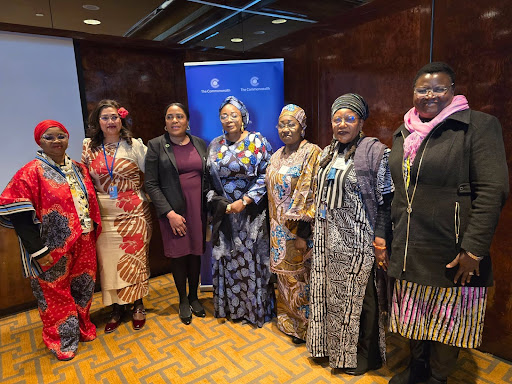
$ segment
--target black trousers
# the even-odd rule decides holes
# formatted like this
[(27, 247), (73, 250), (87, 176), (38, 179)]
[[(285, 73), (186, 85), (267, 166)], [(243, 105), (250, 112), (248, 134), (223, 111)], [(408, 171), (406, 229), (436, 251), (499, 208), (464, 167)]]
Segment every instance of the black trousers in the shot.
[(411, 355), (413, 360), (424, 362), (430, 365), (431, 373), (433, 377), (439, 380), (446, 380), (455, 370), (460, 348), (433, 341), (410, 340)]
[(374, 279), (374, 270), (372, 269), (366, 288), (365, 294), (362, 307), (362, 311), (360, 319), (360, 330), (358, 344), (358, 355), (359, 355), (367, 359), (369, 366), (375, 366), (381, 362), (379, 343), (379, 316), (378, 299)]

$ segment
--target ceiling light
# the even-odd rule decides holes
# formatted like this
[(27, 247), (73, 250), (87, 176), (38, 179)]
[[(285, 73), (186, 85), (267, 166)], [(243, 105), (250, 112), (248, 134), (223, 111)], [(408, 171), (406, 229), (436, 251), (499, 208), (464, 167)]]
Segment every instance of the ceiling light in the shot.
[(164, 1), (158, 8), (163, 10), (164, 9), (168, 7), (174, 0), (166, 0), (168, 1)]
[(220, 46), (215, 46), (216, 49), (224, 49), (225, 47), (226, 46), (218, 45)]
[(241, 38), (233, 38), (232, 37), (231, 42), (235, 43), (239, 43), (243, 41), (243, 39)]
[(90, 25), (97, 25), (101, 24), (101, 21), (94, 19), (87, 19), (82, 21), (85, 22), (83, 23)]
[(255, 31), (254, 34), (257, 35), (261, 35), (265, 34), (265, 31), (261, 30), (259, 31)]
[(45, 15), (42, 13), (36, 13), (35, 16), (42, 17)]
[(87, 5), (87, 4), (82, 6), (84, 9), (92, 11), (96, 11), (100, 9), (101, 8), (95, 5)]
[(204, 40), (207, 40), (219, 34), (218, 30), (217, 32), (214, 33), (205, 38)]
[(284, 19), (280, 18), (282, 19), (276, 19), (272, 20), (272, 23), (275, 24), (282, 24), (288, 22), (286, 21), (288, 20)]

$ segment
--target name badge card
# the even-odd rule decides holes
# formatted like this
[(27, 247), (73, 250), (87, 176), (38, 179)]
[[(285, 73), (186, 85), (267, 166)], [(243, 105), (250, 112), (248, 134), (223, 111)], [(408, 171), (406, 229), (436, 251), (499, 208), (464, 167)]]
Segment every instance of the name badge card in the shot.
[(332, 167), (332, 168), (339, 169), (345, 169), (346, 165), (346, 163), (344, 157), (338, 157), (335, 161)]
[(283, 174), (283, 175), (288, 173), (288, 170), (291, 168), (288, 166), (283, 165), (283, 167), (282, 165), (278, 172), (279, 174)]
[(108, 189), (110, 199), (117, 199), (118, 195), (118, 193), (117, 186), (110, 186)]

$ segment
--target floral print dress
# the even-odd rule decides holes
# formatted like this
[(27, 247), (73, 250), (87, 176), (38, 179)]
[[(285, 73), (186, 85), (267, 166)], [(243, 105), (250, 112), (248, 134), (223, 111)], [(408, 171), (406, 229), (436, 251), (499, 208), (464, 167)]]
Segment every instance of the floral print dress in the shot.
[[(152, 225), (149, 204), (142, 189), (145, 156), (147, 149), (140, 139), (132, 139), (132, 146), (122, 139), (116, 154), (117, 143), (111, 143), (105, 144), (106, 159), (111, 165), (115, 154), (112, 181), (108, 172), (102, 147), (90, 148), (90, 139), (84, 139), (82, 162), (88, 168), (96, 189), (101, 212), (103, 231), (97, 240), (97, 250), (103, 300), (104, 305), (131, 303), (149, 294), (148, 278), (150, 274), (149, 269), (148, 250), (152, 232)], [(108, 189), (113, 184), (117, 186), (118, 195), (117, 199), (110, 199)]]
[(222, 196), (233, 202), (246, 195), (255, 201), (240, 213), (228, 215), (232, 231), (231, 240), (220, 232), (218, 245), (214, 246), (212, 252), (212, 268), (214, 291), (214, 305), (215, 317), (222, 318), (229, 316), (232, 320), (244, 319), (260, 327), (272, 318), (274, 313), (274, 302), (273, 287), (269, 282), (271, 274), (269, 264), (269, 245), (265, 172), (272, 150), (267, 140), (259, 132), (251, 132), (246, 138), (234, 143), (227, 141), (224, 136), (217, 137), (210, 144), (208, 152), (208, 165), (210, 172), (212, 188), (208, 195), (209, 201), (215, 195)]

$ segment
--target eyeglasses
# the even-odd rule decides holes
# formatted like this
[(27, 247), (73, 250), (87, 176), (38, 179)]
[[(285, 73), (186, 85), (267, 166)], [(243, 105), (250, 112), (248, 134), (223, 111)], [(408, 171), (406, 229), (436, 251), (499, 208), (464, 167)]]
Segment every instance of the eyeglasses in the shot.
[(275, 127), (278, 129), (282, 129), (286, 128), (286, 127), (290, 129), (294, 129), (296, 127), (296, 123), (292, 122), (287, 122), (289, 123), (280, 123)]
[(353, 124), (357, 122), (357, 117), (353, 115), (346, 115), (342, 117), (337, 117), (332, 119), (332, 124), (336, 126), (340, 125), (344, 122), (349, 125)]
[(110, 119), (112, 122), (116, 122), (120, 117), (117, 115), (112, 115), (110, 116), (101, 116), (100, 119), (104, 122), (109, 122)]
[(55, 135), (49, 134), (45, 134), (40, 137), (46, 141), (51, 142), (58, 140), (64, 140), (68, 139), (68, 135), (66, 134), (59, 134)]
[(426, 96), (429, 92), (433, 94), (435, 96), (442, 96), (447, 93), (447, 92), (454, 84), (453, 82), (449, 87), (443, 86), (437, 86), (433, 88), (422, 87), (416, 88), (414, 89), (414, 93), (421, 96)]
[(227, 121), (229, 119), (233, 120), (237, 120), (240, 116), (240, 115), (234, 112), (230, 114), (221, 114), (220, 116), (220, 120), (223, 121)]
[(184, 120), (186, 116), (184, 114), (180, 114), (172, 115), (174, 114), (170, 114), (166, 115), (166, 120), (173, 120), (175, 117), (178, 120)]

